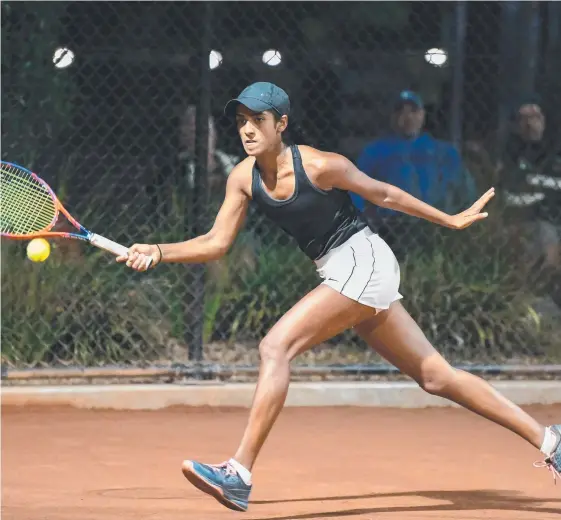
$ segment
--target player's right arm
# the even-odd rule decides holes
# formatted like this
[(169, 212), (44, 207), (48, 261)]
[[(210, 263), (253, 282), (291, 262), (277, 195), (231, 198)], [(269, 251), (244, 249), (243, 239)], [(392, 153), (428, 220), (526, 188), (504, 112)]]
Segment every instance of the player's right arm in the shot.
[(218, 259), (225, 255), (233, 243), (246, 218), (249, 201), (250, 171), (244, 161), (236, 166), (229, 175), (227, 182), (225, 198), (212, 227), (207, 233), (187, 241), (154, 245), (150, 244), (135, 244), (129, 248), (128, 257), (118, 257), (117, 262), (124, 262), (133, 269), (144, 272), (148, 256), (152, 258), (153, 265), (163, 262), (170, 263), (203, 263)]

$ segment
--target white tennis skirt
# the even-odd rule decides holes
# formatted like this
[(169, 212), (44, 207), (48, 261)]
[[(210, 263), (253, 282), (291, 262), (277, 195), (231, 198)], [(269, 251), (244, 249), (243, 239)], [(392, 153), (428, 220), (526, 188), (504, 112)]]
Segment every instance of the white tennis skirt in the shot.
[(367, 306), (379, 309), (388, 309), (392, 302), (403, 298), (399, 292), (400, 278), (400, 271), (398, 262), (393, 252), (384, 240), (367, 227), (351, 237), (343, 244), (331, 250), (323, 257), (316, 261), (317, 270), (320, 277), (324, 279), (323, 283), (351, 299)]

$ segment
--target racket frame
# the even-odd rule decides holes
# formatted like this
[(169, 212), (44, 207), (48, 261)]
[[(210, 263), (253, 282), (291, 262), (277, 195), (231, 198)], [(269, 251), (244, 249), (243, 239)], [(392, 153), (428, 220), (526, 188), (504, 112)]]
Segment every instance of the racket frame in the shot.
[[(79, 223), (66, 209), (62, 204), (48, 183), (31, 171), (19, 165), (6, 161), (1, 161), (0, 165), (6, 165), (23, 171), (31, 175), (35, 181), (39, 182), (49, 193), (55, 205), (55, 214), (51, 222), (42, 230), (37, 232), (25, 234), (18, 234), (0, 233), (0, 235), (11, 239), (22, 240), (29, 240), (36, 238), (60, 237), (81, 240), (112, 253), (117, 256), (128, 256), (128, 248), (97, 234), (91, 232)], [(81, 233), (50, 231), (58, 221), (61, 212), (74, 227), (78, 229)], [(148, 256), (147, 267), (152, 263), (152, 258)]]

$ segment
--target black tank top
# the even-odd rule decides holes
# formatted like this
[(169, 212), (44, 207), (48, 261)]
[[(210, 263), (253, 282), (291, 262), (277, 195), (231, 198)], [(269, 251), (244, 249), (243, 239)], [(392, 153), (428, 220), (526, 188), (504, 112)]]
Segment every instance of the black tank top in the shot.
[(296, 240), (300, 249), (312, 260), (317, 260), (334, 248), (344, 243), (353, 235), (367, 226), (366, 222), (353, 204), (347, 191), (336, 189), (325, 191), (313, 185), (304, 169), (300, 152), (296, 144), (291, 147), (295, 178), (295, 191), (289, 199), (279, 200), (272, 198), (264, 189), (257, 164), (255, 163), (252, 173), (252, 200), (266, 216)]

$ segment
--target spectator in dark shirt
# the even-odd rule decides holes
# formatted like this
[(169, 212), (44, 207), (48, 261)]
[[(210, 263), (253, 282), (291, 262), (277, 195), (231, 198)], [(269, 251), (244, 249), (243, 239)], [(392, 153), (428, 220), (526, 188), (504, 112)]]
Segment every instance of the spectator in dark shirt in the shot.
[(561, 260), (560, 248), (561, 238), (561, 144), (546, 127), (546, 118), (541, 107), (536, 100), (531, 99), (520, 104), (515, 114), (515, 125), (506, 142), (505, 148), (498, 166), (499, 175), (498, 192), (505, 206), (505, 218), (523, 232), (527, 240), (527, 248), (530, 253), (539, 253), (550, 267), (559, 268)]

